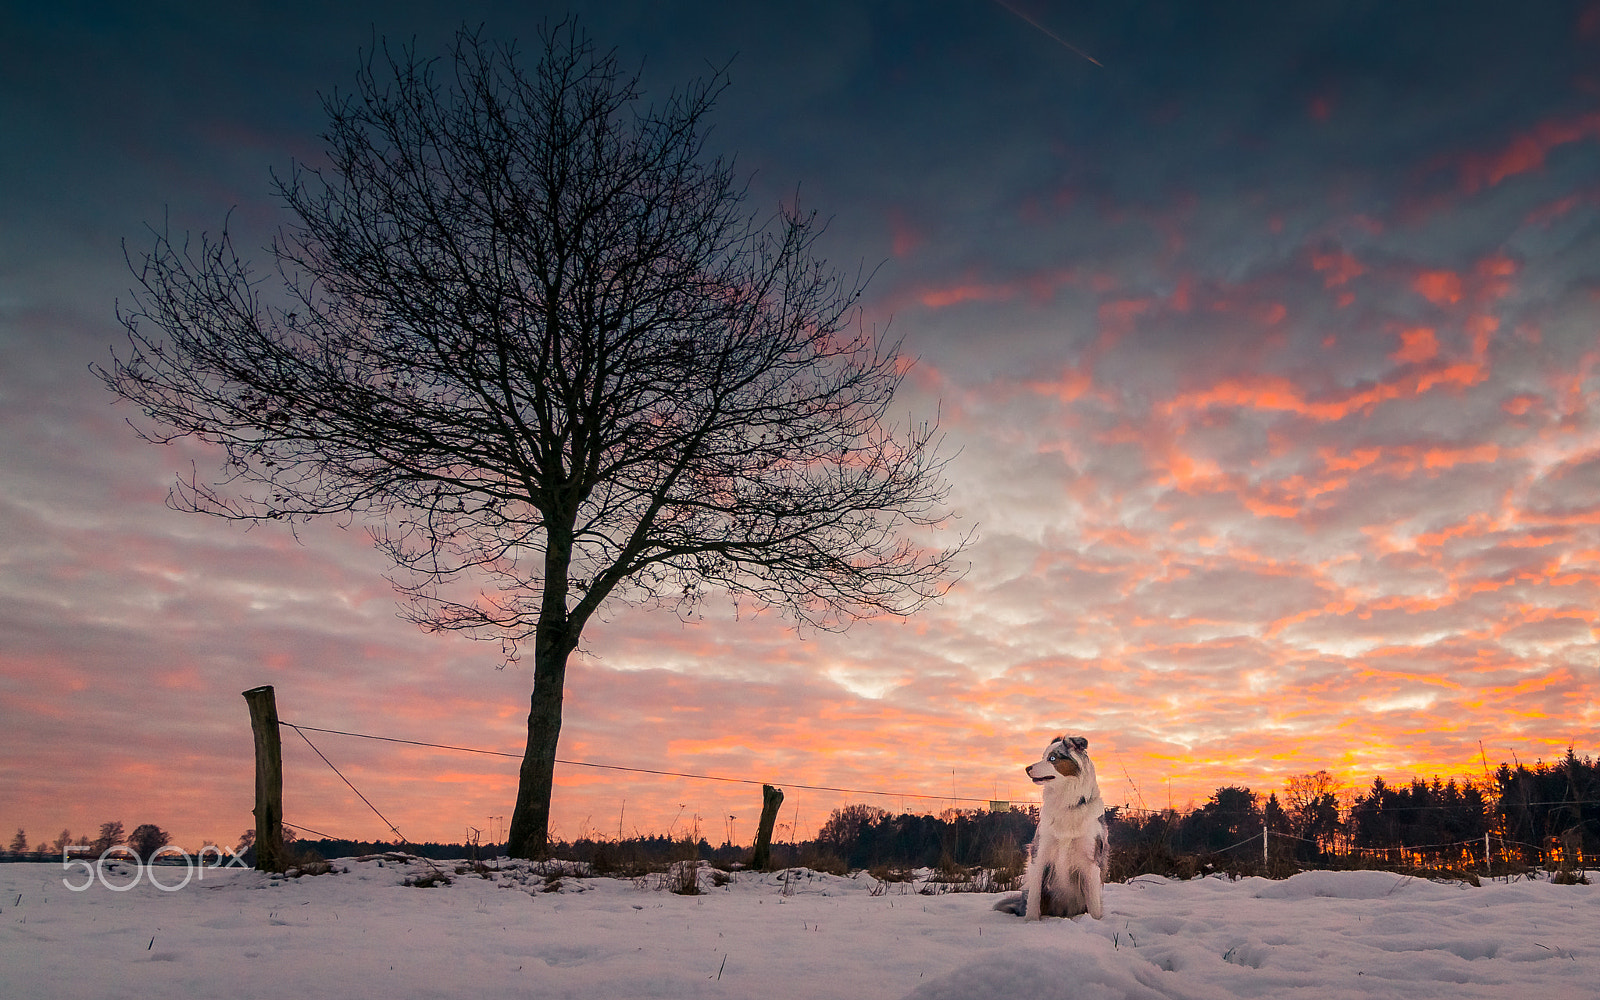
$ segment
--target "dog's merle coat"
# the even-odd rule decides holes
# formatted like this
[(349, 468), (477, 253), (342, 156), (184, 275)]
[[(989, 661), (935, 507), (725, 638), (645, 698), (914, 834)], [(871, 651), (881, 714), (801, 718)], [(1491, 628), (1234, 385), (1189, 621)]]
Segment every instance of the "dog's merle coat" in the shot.
[(1041, 789), (1043, 799), (1037, 831), (1029, 850), (1023, 894), (1002, 901), (994, 908), (1036, 920), (1046, 916), (1074, 917), (1085, 912), (1098, 920), (1102, 915), (1102, 889), (1108, 854), (1108, 842), (1104, 808), (1092, 762), (1087, 755), (1088, 739), (1077, 735), (1062, 735), (1049, 743), (1042, 759), (1026, 767), (1026, 773)]

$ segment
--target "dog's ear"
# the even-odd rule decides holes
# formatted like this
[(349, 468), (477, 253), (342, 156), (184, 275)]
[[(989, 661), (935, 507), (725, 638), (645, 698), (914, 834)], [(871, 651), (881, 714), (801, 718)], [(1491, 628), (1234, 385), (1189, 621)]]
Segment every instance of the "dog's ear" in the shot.
[(1080, 751), (1086, 751), (1089, 744), (1087, 738), (1082, 736), (1072, 736), (1069, 741), (1073, 747)]

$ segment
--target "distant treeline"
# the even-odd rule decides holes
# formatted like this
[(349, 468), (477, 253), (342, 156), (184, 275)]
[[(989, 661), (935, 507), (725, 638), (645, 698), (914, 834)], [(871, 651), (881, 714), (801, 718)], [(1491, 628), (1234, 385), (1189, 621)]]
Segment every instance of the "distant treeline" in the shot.
[(74, 840), (70, 830), (65, 829), (51, 842), (40, 842), (30, 848), (26, 830), (19, 828), (10, 843), (9, 850), (0, 853), (0, 860), (38, 860), (42, 858), (61, 858), (70, 850), (83, 856), (96, 857), (108, 850), (119, 848), (126, 855), (144, 859), (154, 857), (170, 844), (170, 836), (155, 824), (140, 824), (129, 834), (121, 821), (113, 821), (102, 824), (96, 837), (92, 840), (85, 834)]
[[(1486, 836), (1495, 863), (1573, 867), (1600, 852), (1600, 762), (1569, 750), (1557, 763), (1503, 765), (1480, 781), (1415, 779), (1393, 786), (1378, 776), (1366, 790), (1351, 795), (1325, 770), (1288, 779), (1282, 798), (1233, 785), (1217, 789), (1203, 806), (1189, 811), (1109, 808), (1113, 879), (1145, 872), (1185, 875), (1212, 870), (1276, 874), (1301, 868), (1376, 865), (1462, 869), (1482, 863)], [(937, 815), (891, 812), (870, 805), (854, 804), (835, 810), (812, 841), (773, 844), (773, 864), (833, 871), (985, 868), (1019, 870), (1037, 821), (1036, 810), (947, 810)], [(552, 843), (552, 857), (585, 862), (602, 874), (634, 874), (693, 857), (727, 869), (748, 861), (751, 849), (731, 844), (714, 846), (704, 839), (657, 835), (615, 840), (590, 838)], [(398, 851), (441, 860), (490, 860), (505, 853), (503, 844), (404, 843), (324, 839), (290, 841), (300, 857), (330, 859)], [(147, 849), (167, 842), (163, 831), (146, 825), (124, 839), (121, 823), (107, 823), (92, 844), (107, 845), (134, 839)], [(44, 851), (27, 851), (27, 836), (19, 830), (7, 858), (47, 857)], [(252, 830), (239, 844), (246, 861), (253, 863)], [(55, 844), (38, 846), (56, 854), (71, 841), (64, 830)], [(1269, 854), (1263, 856), (1263, 829)]]
[[(1210, 867), (1232, 870), (1259, 866), (1268, 870), (1373, 865), (1459, 869), (1498, 864), (1571, 868), (1584, 865), (1600, 845), (1600, 765), (1591, 757), (1579, 757), (1571, 750), (1557, 763), (1503, 765), (1480, 782), (1413, 778), (1405, 785), (1390, 785), (1380, 776), (1362, 793), (1341, 796), (1334, 776), (1322, 771), (1289, 779), (1282, 801), (1275, 792), (1264, 799), (1244, 787), (1219, 788), (1203, 806), (1187, 813), (1130, 811), (1112, 816), (1113, 868), (1128, 873), (1143, 871), (1184, 874)], [(1265, 829), (1271, 857), (1262, 857), (1262, 834)]]
[[(1180, 874), (1214, 868), (1305, 866), (1383, 861), (1456, 868), (1483, 857), (1486, 835), (1495, 860), (1535, 865), (1557, 857), (1570, 864), (1600, 847), (1600, 763), (1570, 751), (1556, 764), (1504, 765), (1481, 782), (1414, 778), (1404, 785), (1390, 785), (1380, 776), (1362, 793), (1343, 793), (1336, 778), (1325, 770), (1289, 779), (1282, 798), (1235, 785), (1217, 789), (1203, 806), (1189, 811), (1108, 809), (1114, 874), (1154, 870)], [(863, 804), (837, 809), (818, 834), (815, 846), (851, 868), (975, 865), (1006, 867), (1032, 836), (1036, 810), (989, 813), (949, 810), (937, 816), (891, 813)], [(1263, 857), (1263, 831), (1270, 857)]]
[[(852, 869), (883, 867), (1020, 866), (1023, 847), (1032, 836), (1035, 819), (1030, 813), (948, 810), (939, 816), (905, 814), (894, 816), (870, 806), (853, 805), (836, 811), (814, 840), (771, 845), (774, 867), (806, 867), (842, 873)], [(585, 838), (574, 841), (556, 841), (551, 846), (551, 857), (588, 863), (597, 874), (631, 875), (657, 870), (672, 862), (690, 859), (707, 861), (726, 870), (749, 862), (751, 847), (658, 835), (612, 840)], [(444, 860), (491, 860), (504, 854), (504, 845), (377, 842), (325, 839), (291, 841), (291, 854), (329, 859), (397, 852)], [(253, 864), (253, 847), (241, 855)]]
[[(1579, 862), (1600, 847), (1600, 762), (1570, 752), (1556, 764), (1504, 765), (1480, 782), (1416, 778), (1393, 786), (1378, 776), (1366, 790), (1351, 795), (1326, 770), (1290, 778), (1281, 797), (1231, 785), (1216, 790), (1202, 806), (1188, 811), (1109, 808), (1113, 878), (1124, 878), (1145, 871), (1182, 876), (1212, 870), (1276, 873), (1286, 870), (1353, 865), (1460, 869), (1481, 863), (1487, 834), (1495, 863), (1530, 865)], [(774, 845), (774, 864), (838, 871), (984, 867), (1009, 871), (1020, 867), (1037, 821), (1036, 809), (995, 811), (949, 809), (939, 814), (893, 813), (870, 805), (854, 804), (835, 810), (811, 841)], [(630, 874), (691, 857), (729, 868), (748, 860), (749, 848), (666, 836), (642, 836), (621, 840), (583, 839), (552, 844), (554, 857), (586, 862), (602, 873)], [(424, 844), (411, 845), (325, 840), (294, 843), (327, 858), (401, 850), (441, 859), (490, 858), (502, 852), (499, 845)], [(1262, 830), (1267, 831), (1268, 858), (1263, 855)]]

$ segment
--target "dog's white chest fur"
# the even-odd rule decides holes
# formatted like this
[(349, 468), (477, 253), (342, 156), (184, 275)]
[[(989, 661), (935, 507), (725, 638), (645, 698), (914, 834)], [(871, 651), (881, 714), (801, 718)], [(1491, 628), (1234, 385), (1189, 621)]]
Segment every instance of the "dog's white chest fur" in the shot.
[(1102, 890), (1108, 853), (1108, 840), (1102, 800), (1093, 765), (1087, 754), (1087, 738), (1066, 734), (1050, 742), (1042, 759), (1027, 767), (1028, 776), (1040, 787), (1043, 800), (1036, 835), (1030, 847), (1022, 900), (1007, 900), (996, 906), (1034, 920), (1047, 916), (1071, 917), (1086, 913), (1097, 920), (1103, 915)]

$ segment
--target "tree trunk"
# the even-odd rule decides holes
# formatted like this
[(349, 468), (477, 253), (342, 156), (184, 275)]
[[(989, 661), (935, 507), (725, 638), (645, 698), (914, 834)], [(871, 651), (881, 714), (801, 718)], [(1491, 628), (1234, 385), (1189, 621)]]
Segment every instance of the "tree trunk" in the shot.
[(508, 856), (536, 860), (547, 855), (554, 768), (561, 725), (565, 673), (568, 656), (576, 648), (583, 623), (570, 618), (566, 605), (571, 549), (571, 531), (549, 530), (545, 561), (544, 588), (534, 642), (534, 683), (528, 720), (528, 736), (519, 778), (519, 787), (508, 836)]
[(540, 642), (535, 649), (534, 687), (531, 697), (526, 748), (520, 771), (519, 786), (508, 837), (508, 853), (510, 857), (532, 859), (543, 858), (548, 850), (549, 822), (553, 785), (554, 768), (561, 725), (564, 679), (568, 649), (564, 643), (546, 649)]

